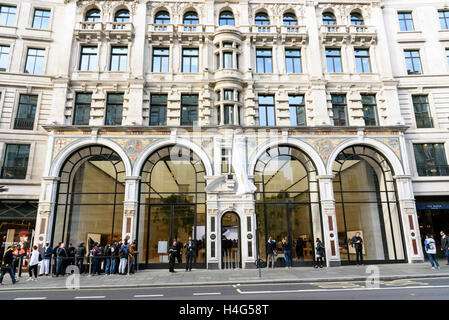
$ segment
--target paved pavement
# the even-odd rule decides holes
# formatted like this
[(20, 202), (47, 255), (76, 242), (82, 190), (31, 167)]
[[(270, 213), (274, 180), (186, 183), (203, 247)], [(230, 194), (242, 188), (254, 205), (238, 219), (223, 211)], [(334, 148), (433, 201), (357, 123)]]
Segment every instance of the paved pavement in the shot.
[[(176, 273), (170, 273), (166, 270), (143, 270), (132, 275), (88, 276), (84, 275), (79, 277), (79, 288), (84, 289), (111, 288), (128, 288), (174, 286), (216, 285), (274, 283), (300, 283), (342, 281), (366, 281), (367, 277), (372, 277), (378, 275), (380, 280), (391, 280), (417, 278), (442, 277), (449, 277), (449, 266), (441, 260), (441, 270), (432, 270), (429, 263), (409, 264), (388, 264), (364, 266), (345, 266), (317, 269), (309, 267), (300, 267), (289, 269), (282, 268), (268, 269), (261, 269), (261, 278), (258, 269), (230, 270), (215, 270), (195, 269), (190, 272), (178, 269)], [(39, 277), (37, 281), (27, 281), (28, 275), (24, 273), (17, 284), (12, 285), (9, 275), (5, 275), (0, 291), (7, 290), (28, 290), (63, 289), (78, 285), (75, 278), (67, 276), (55, 278), (51, 277)]]

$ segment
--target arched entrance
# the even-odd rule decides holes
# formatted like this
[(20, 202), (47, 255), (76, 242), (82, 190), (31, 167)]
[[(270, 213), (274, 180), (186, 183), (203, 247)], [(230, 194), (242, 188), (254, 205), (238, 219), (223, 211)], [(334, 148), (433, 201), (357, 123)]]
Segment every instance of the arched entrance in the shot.
[(54, 220), (51, 241), (54, 246), (58, 242), (72, 243), (75, 247), (81, 242), (89, 243), (98, 242), (102, 247), (113, 240), (120, 240), (122, 236), (123, 206), (125, 186), (124, 178), (126, 174), (124, 163), (118, 154), (109, 147), (94, 145), (84, 147), (74, 152), (63, 164), (59, 174), (60, 179), (58, 183)]
[(227, 212), (222, 216), (221, 223), (221, 246), (222, 250), (221, 257), (221, 269), (233, 269), (242, 267), (241, 257), (240, 220), (239, 216), (233, 212)]
[(399, 213), (399, 205), (397, 197), (396, 184), (393, 178), (394, 173), (388, 160), (373, 148), (365, 145), (349, 147), (340, 152), (333, 163), (333, 172), (334, 176), (333, 183), (338, 229), (338, 234), (341, 260), (343, 264), (355, 262), (355, 250), (351, 244), (351, 240), (356, 232), (360, 232), (364, 242), (364, 258), (368, 263), (383, 262), (405, 262), (405, 247), (401, 220)]
[[(178, 238), (184, 244), (190, 235), (196, 243), (196, 257), (194, 263), (194, 268), (206, 268), (206, 246), (205, 242), (206, 228), (206, 195), (204, 191), (205, 187), (205, 168), (200, 158), (191, 150), (184, 147), (174, 146), (166, 146), (156, 151), (149, 156), (142, 168), (139, 198), (139, 222), (138, 235), (139, 249), (141, 253), (139, 262), (148, 268), (159, 268), (166, 267), (168, 263), (168, 249), (173, 240)], [(185, 257), (182, 257), (184, 263)]]
[(279, 254), (278, 259), (283, 255), (281, 245), (282, 238), (287, 237), (292, 245), (293, 266), (310, 265), (314, 259), (314, 237), (322, 237), (321, 216), (320, 212), (319, 193), (316, 168), (309, 157), (299, 149), (285, 145), (270, 147), (258, 159), (255, 166), (255, 184), (257, 188), (255, 195), (260, 259), (266, 261), (266, 243), (270, 236), (276, 241)]

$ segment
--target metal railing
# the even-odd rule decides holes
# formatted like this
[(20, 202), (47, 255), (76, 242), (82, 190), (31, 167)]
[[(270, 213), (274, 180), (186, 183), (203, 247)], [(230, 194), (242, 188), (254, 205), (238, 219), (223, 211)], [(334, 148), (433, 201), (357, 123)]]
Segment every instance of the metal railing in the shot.
[(14, 129), (31, 130), (33, 130), (34, 126), (34, 118), (16, 118), (14, 122)]
[(449, 176), (449, 165), (428, 165), (424, 166), (417, 166), (418, 175), (421, 176)]
[(240, 258), (239, 251), (225, 250), (224, 253), (223, 257), (223, 261), (224, 269), (240, 269)]

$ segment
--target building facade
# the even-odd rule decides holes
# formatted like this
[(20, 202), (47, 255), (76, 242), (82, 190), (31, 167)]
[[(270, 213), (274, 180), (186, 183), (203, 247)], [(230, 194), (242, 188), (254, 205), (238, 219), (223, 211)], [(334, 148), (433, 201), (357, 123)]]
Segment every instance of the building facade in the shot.
[[(424, 217), (434, 213), (426, 203), (443, 205), (448, 193), (446, 156), (448, 119), (445, 95), (448, 68), (446, 50), (445, 2), (436, 1), (426, 4), (398, 1), (232, 1), (207, 0), (189, 1), (111, 1), (58, 1), (0, 2), (0, 25), (5, 25), (13, 7), (17, 21), (0, 29), (1, 48), (11, 45), (5, 71), (1, 72), (2, 146), (31, 144), (25, 179), (0, 181), (11, 188), (0, 199), (39, 200), (34, 232), (34, 243), (74, 243), (96, 241), (103, 245), (115, 239), (137, 240), (139, 263), (144, 267), (163, 267), (167, 262), (167, 247), (175, 237), (184, 242), (190, 236), (197, 241), (196, 266), (209, 268), (254, 267), (258, 256), (266, 261), (266, 242), (270, 236), (279, 243), (286, 236), (293, 245), (296, 266), (310, 265), (314, 259), (315, 239), (320, 238), (325, 243), (328, 266), (355, 262), (355, 253), (349, 241), (356, 232), (362, 232), (365, 259), (371, 262), (423, 262), (422, 235)], [(22, 100), (37, 95), (32, 131), (13, 127)], [(40, 76), (28, 71), (30, 61), (42, 61)], [(46, 28), (35, 28), (34, 20), (50, 21)], [(410, 26), (408, 11), (412, 13), (415, 29), (401, 30)], [(3, 169), (7, 170), (8, 151), (3, 151)], [(240, 193), (247, 173), (246, 192)], [(438, 195), (439, 199), (423, 197)]]

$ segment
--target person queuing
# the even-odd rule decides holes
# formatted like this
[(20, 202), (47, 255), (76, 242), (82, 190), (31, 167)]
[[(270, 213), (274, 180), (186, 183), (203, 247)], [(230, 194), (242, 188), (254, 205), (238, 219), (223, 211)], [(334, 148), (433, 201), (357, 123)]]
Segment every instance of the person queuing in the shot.
[[(316, 268), (321, 267), (319, 268), (323, 268), (323, 259), (325, 256), (325, 248), (320, 239), (318, 237), (316, 240), (316, 249), (315, 247), (316, 253), (316, 263), (314, 267)], [(319, 266), (318, 264), (319, 261)]]
[(192, 264), (195, 254), (196, 247), (194, 241), (192, 241), (192, 237), (190, 236), (189, 235), (188, 241), (184, 244), (186, 259), (186, 271), (191, 271), (192, 269)]
[(356, 233), (352, 239), (351, 240), (351, 245), (355, 248), (356, 254), (356, 262), (358, 266), (360, 264), (363, 265), (363, 240), (361, 237), (361, 236), (360, 232), (356, 232)]
[(425, 241), (424, 239), (425, 250), (427, 254), (427, 255), (434, 271), (436, 266), (439, 271), (440, 268), (436, 254), (436, 245), (435, 241), (431, 235), (427, 233)]
[(175, 273), (174, 268), (176, 259), (178, 256), (178, 244), (176, 240), (174, 240), (171, 247), (169, 249), (169, 272)]
[(117, 241), (114, 241), (111, 247), (111, 256), (112, 254), (111, 261), (111, 274), (116, 274), (117, 270), (117, 265), (118, 267), (120, 258), (119, 256), (119, 247)]
[(98, 274), (99, 276), (101, 273), (101, 267), (102, 251), (98, 244), (98, 242), (95, 242), (94, 246), (91, 251), (92, 263), (92, 275)]
[(138, 252), (137, 253), (136, 245), (136, 241), (133, 241), (129, 248), (130, 269), (129, 273), (132, 274), (134, 274), (136, 269), (135, 265), (136, 263), (136, 256)]
[(126, 269), (128, 261), (129, 251), (129, 243), (128, 245), (126, 238), (123, 243), (120, 247), (119, 252), (120, 263), (119, 268), (119, 274), (121, 275), (125, 275), (126, 273)]
[(14, 273), (13, 264), (14, 256), (13, 254), (14, 248), (13, 246), (9, 246), (5, 252), (3, 258), (1, 266), (0, 283), (1, 284), (6, 273), (9, 273), (10, 276), (13, 284), (17, 283), (19, 280), (16, 279)]
[(19, 244), (13, 252), (14, 261), (13, 262), (14, 270), (13, 268), (15, 275), (17, 272), (17, 268), (18, 270), (18, 277), (20, 278), (22, 273), (22, 269), (23, 261), (24, 257), (26, 257), (26, 251), (22, 248), (23, 247)]
[[(28, 266), (29, 278), (27, 281), (33, 281), (37, 280), (37, 275), (39, 260), (39, 255), (38, 247), (35, 245), (34, 245), (31, 253)], [(32, 274), (34, 273), (34, 279), (32, 275)]]
[(441, 250), (445, 255), (447, 259), (447, 265), (449, 265), (449, 237), (445, 234), (446, 233), (442, 231), (440, 232), (441, 238)]
[(75, 251), (75, 256), (76, 266), (78, 267), (80, 274), (83, 274), (84, 272), (84, 258), (86, 254), (86, 249), (84, 245), (84, 242), (81, 242)]
[(49, 246), (49, 242), (46, 242), (44, 247), (42, 248), (41, 253), (41, 257), (42, 261), (39, 275), (42, 276), (45, 274), (47, 276), (49, 275), (50, 269), (50, 263), (53, 253), (53, 249)]
[(71, 265), (75, 265), (75, 259), (76, 249), (77, 248), (73, 247), (72, 243), (69, 243), (67, 250), (68, 259), (66, 259), (67, 261), (66, 266)]
[(111, 273), (111, 260), (112, 252), (111, 250), (112, 246), (112, 242), (111, 244), (107, 244), (104, 248), (105, 269), (105, 275), (110, 275)]
[(267, 267), (270, 267), (270, 262), (271, 264), (271, 268), (274, 268), (275, 262), (275, 255), (277, 254), (276, 247), (276, 241), (272, 239), (271, 235), (268, 240), (266, 245), (267, 259)]
[(56, 277), (58, 277), (60, 275), (64, 276), (65, 274), (65, 262), (67, 258), (67, 251), (64, 243), (61, 243), (59, 247), (56, 251)]
[(57, 252), (60, 247), (62, 243), (63, 242), (60, 242), (52, 249), (54, 261), (52, 268), (52, 274), (57, 275)]
[(176, 238), (177, 246), (177, 257), (176, 255), (179, 264), (183, 263), (182, 262), (182, 251), (183, 245), (179, 238)]
[(286, 265), (287, 266), (285, 267), (290, 269), (292, 267), (291, 252), (291, 245), (289, 242), (287, 237), (285, 237), (282, 241), (282, 248), (283, 248)]

